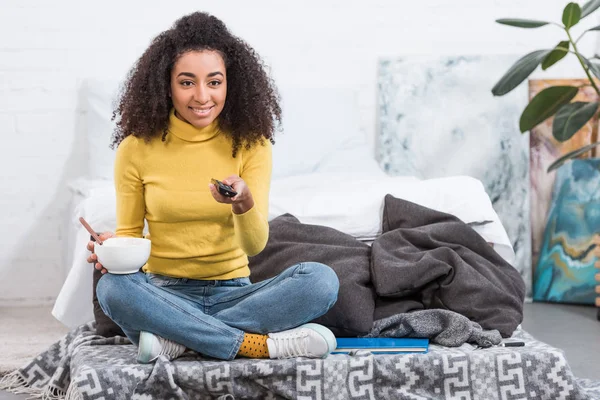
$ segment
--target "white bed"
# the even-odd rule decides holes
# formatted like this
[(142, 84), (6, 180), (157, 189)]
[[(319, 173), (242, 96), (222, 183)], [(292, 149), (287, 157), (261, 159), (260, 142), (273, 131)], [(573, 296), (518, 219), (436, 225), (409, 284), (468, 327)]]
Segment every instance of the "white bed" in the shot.
[[(283, 88), (281, 92), (284, 112), (284, 132), (276, 138), (273, 154), (273, 178), (271, 186), (269, 219), (285, 213), (291, 213), (304, 223), (323, 225), (337, 229), (366, 242), (374, 240), (380, 232), (384, 196), (388, 193), (424, 206), (455, 215), (466, 223), (488, 221), (492, 222), (472, 227), (483, 237), (510, 263), (514, 263), (514, 252), (506, 232), (499, 219), (481, 182), (466, 176), (421, 180), (414, 177), (388, 177), (379, 167), (373, 156), (365, 136), (358, 127), (358, 110), (355, 93), (349, 88), (322, 88), (318, 90), (321, 104), (328, 104), (328, 116), (305, 119), (301, 110), (315, 94), (315, 88)], [(108, 148), (113, 125), (110, 120), (112, 106), (118, 81), (92, 79), (86, 81), (82, 87), (86, 110), (86, 135), (88, 142), (90, 176), (71, 182), (69, 186), (72, 194), (70, 205), (65, 216), (65, 239), (63, 245), (65, 281), (51, 313), (69, 328), (93, 320), (92, 303), (92, 266), (85, 261), (89, 252), (84, 248), (90, 236), (78, 222), (78, 217), (83, 216), (96, 231), (115, 230), (115, 198), (112, 180), (112, 167), (114, 152)]]

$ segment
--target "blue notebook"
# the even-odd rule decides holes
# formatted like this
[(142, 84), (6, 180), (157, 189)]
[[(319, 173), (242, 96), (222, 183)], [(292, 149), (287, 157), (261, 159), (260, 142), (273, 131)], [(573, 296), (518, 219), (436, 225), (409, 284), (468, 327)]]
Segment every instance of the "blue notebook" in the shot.
[(336, 338), (337, 347), (331, 354), (346, 354), (358, 350), (367, 350), (374, 354), (390, 354), (413, 353), (428, 353), (429, 339), (425, 338)]

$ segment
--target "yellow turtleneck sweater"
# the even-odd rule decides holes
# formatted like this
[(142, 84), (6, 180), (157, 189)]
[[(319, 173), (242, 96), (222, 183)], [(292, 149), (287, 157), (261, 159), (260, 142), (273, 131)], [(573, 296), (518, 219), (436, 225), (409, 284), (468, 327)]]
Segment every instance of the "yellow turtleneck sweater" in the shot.
[[(250, 276), (247, 255), (255, 255), (265, 247), (268, 236), (268, 201), (272, 163), (271, 144), (266, 139), (264, 145), (257, 144), (247, 151), (243, 146), (233, 159), (231, 139), (218, 130), (216, 121), (209, 126), (199, 129), (179, 119), (171, 111), (168, 134), (164, 143), (159, 136), (148, 143), (131, 135), (121, 142), (117, 151), (115, 165), (115, 184), (117, 199), (117, 236), (141, 237), (145, 219), (148, 225), (152, 253), (143, 271), (173, 277), (220, 280)], [(238, 175), (245, 181), (253, 196), (254, 206), (244, 214), (233, 214), (231, 205), (219, 203), (212, 197), (208, 186), (212, 177), (221, 180), (231, 175)]]

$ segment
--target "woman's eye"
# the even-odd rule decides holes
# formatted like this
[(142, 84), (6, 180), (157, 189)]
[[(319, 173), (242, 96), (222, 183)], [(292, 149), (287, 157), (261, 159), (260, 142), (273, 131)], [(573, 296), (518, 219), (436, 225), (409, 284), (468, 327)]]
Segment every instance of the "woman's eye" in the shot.
[(221, 82), (217, 80), (213, 81), (210, 81), (209, 84), (211, 86), (217, 86), (221, 84)]
[(182, 84), (180, 85), (185, 86), (190, 86), (194, 83), (190, 81), (184, 81), (180, 83)]

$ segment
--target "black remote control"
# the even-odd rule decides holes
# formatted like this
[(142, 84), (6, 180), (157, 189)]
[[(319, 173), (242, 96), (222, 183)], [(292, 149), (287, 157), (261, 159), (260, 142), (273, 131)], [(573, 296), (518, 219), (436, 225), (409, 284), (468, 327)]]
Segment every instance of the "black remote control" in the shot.
[(217, 188), (220, 194), (226, 197), (233, 197), (238, 194), (237, 193), (230, 185), (227, 185), (220, 181), (215, 179), (211, 179), (211, 181)]

